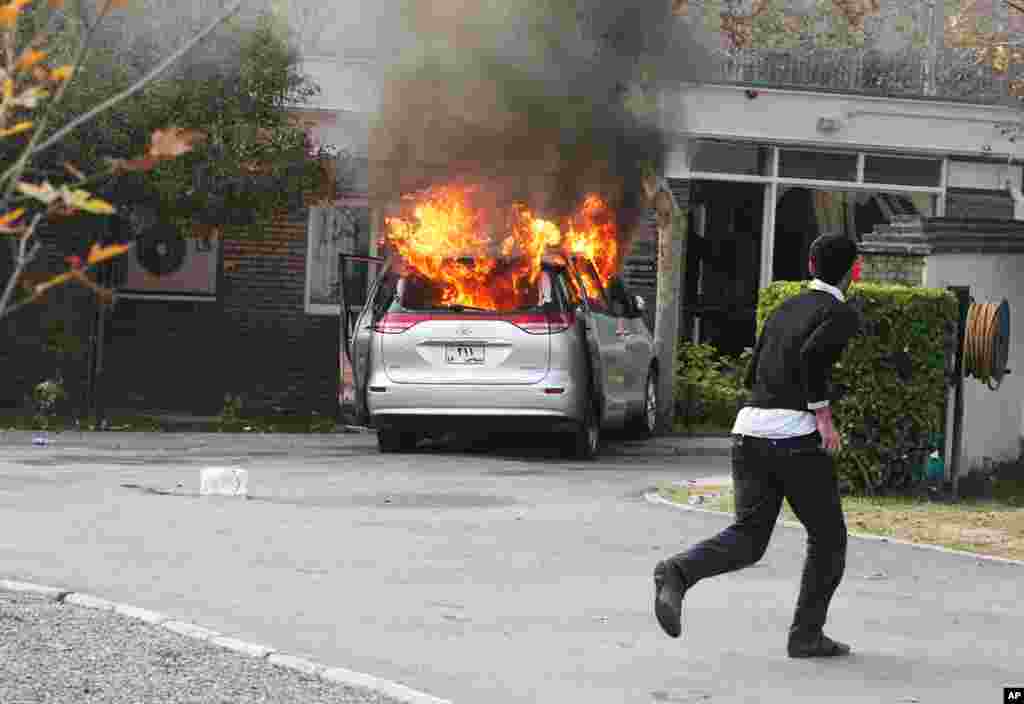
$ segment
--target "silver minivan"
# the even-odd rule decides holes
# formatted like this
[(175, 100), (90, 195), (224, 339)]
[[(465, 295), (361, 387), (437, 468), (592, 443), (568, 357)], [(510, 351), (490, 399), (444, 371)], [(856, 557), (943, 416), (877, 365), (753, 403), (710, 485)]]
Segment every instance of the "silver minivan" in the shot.
[[(414, 270), (369, 257), (344, 257), (341, 269), (342, 315), (339, 398), (344, 416), (354, 423), (375, 427), (381, 452), (401, 452), (413, 449), (421, 437), (463, 431), (563, 432), (568, 456), (591, 460), (599, 452), (601, 429), (628, 428), (644, 438), (655, 432), (659, 364), (641, 298), (630, 296), (620, 278), (613, 278), (605, 289), (592, 263), (579, 256), (546, 255), (526, 306), (498, 312), (441, 303), (437, 286)], [(378, 275), (355, 275), (359, 261), (372, 262), (382, 269)], [(364, 306), (350, 300), (359, 289), (368, 290)]]

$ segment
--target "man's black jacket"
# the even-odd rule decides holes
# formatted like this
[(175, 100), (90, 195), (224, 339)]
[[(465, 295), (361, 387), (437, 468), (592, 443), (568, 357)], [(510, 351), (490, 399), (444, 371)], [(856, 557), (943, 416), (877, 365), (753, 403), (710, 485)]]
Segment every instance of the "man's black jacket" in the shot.
[(840, 357), (850, 339), (858, 332), (860, 316), (848, 303), (841, 302), (828, 292), (813, 289), (787, 300), (769, 317), (756, 343), (744, 385), (753, 392), (747, 404), (754, 407), (806, 411), (827, 405), (832, 367)]

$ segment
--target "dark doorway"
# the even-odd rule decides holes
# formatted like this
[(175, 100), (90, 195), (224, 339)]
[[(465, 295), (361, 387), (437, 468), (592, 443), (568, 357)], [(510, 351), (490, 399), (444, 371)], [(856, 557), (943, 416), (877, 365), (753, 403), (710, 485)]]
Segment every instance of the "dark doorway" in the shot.
[(684, 310), (684, 324), (691, 337), (696, 333), (697, 340), (711, 344), (724, 354), (738, 355), (755, 341), (756, 311), (760, 273), (761, 238), (764, 196), (764, 185), (756, 184), (700, 181), (695, 183), (691, 195), (691, 230), (687, 254), (686, 303)]
[(792, 188), (784, 193), (777, 206), (773, 261), (773, 280), (794, 281), (805, 280), (808, 276), (807, 262), (810, 245), (819, 233), (819, 226), (817, 221), (813, 191), (806, 188)]

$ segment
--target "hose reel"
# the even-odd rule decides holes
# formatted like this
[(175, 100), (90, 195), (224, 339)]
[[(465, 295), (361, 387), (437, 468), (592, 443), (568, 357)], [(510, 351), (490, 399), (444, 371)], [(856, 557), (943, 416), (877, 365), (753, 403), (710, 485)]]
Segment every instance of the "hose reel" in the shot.
[(1010, 311), (1008, 302), (1005, 298), (1000, 304), (971, 302), (967, 316), (962, 350), (963, 370), (964, 376), (972, 376), (992, 390), (998, 389), (1007, 370), (1010, 336)]

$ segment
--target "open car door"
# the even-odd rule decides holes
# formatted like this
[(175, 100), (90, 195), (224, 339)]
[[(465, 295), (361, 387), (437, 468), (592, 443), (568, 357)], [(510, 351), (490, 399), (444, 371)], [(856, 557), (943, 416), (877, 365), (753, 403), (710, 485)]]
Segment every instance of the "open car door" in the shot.
[(601, 353), (599, 336), (595, 320), (585, 293), (586, 289), (578, 269), (581, 266), (589, 266), (589, 262), (583, 257), (576, 255), (571, 260), (566, 272), (568, 276), (572, 277), (580, 294), (581, 301), (577, 312), (577, 322), (587, 347), (593, 397), (598, 404), (599, 412), (603, 413), (606, 406), (606, 396), (604, 366)]
[(365, 387), (372, 337), (372, 307), (366, 304), (373, 299), (385, 260), (379, 257), (347, 254), (340, 254), (339, 259), (339, 292), (340, 306), (339, 401), (342, 423), (364, 426), (368, 421), (365, 392)]

